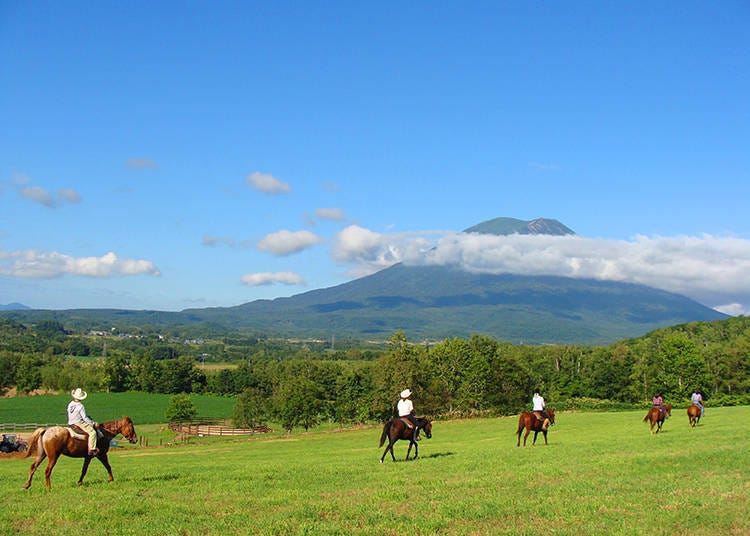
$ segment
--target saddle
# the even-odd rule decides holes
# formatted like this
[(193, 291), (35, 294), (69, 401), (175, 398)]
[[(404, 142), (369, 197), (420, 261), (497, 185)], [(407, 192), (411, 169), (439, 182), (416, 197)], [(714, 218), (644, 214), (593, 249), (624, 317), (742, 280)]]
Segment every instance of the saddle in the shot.
[(414, 427), (410, 420), (405, 417), (399, 417), (399, 420), (406, 425), (409, 429), (413, 429)]
[[(74, 424), (70, 424), (66, 428), (72, 437), (79, 440), (88, 441), (88, 433), (81, 428)], [(98, 438), (103, 438), (103, 434), (97, 426), (95, 429)]]

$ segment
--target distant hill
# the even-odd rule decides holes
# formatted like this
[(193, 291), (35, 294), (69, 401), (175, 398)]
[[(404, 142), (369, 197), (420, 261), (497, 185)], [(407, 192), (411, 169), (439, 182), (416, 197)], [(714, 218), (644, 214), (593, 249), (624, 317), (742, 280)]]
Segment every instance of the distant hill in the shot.
[[(41, 311), (17, 311), (11, 314), (20, 320), (53, 319), (66, 323), (66, 327), (123, 325), (180, 326), (210, 324), (214, 329), (250, 330), (272, 336), (387, 340), (396, 330), (403, 329), (410, 340), (436, 340), (482, 334), (516, 343), (540, 344), (551, 343), (605, 344), (642, 335), (654, 329), (691, 322), (723, 319), (727, 316), (683, 296), (642, 285), (606, 281), (546, 276), (472, 274), (451, 266), (409, 266), (398, 264), (374, 274), (336, 286), (271, 300), (258, 300), (234, 307), (191, 309), (180, 312), (101, 310)], [(525, 221), (508, 218), (496, 218), (468, 228), (465, 232), (492, 234), (576, 234), (557, 220), (541, 219)]]
[(27, 310), (31, 309), (29, 307), (19, 303), (13, 303), (5, 304), (0, 304), (0, 311), (6, 311), (23, 310)]

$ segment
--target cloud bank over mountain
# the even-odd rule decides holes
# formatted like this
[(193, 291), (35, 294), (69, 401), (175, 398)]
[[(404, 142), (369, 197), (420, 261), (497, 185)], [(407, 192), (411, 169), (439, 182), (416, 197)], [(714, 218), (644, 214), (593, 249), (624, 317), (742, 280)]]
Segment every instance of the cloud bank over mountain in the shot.
[(399, 262), (409, 265), (455, 265), (470, 272), (498, 274), (548, 275), (638, 283), (685, 295), (727, 314), (748, 314), (750, 305), (750, 241), (731, 237), (703, 236), (651, 237), (638, 235), (631, 240), (615, 240), (587, 238), (576, 235), (561, 236), (539, 235), (498, 235), (437, 231), (385, 234), (352, 225), (339, 232), (333, 241), (331, 254), (336, 261), (351, 265), (349, 276), (357, 277), (369, 274)]

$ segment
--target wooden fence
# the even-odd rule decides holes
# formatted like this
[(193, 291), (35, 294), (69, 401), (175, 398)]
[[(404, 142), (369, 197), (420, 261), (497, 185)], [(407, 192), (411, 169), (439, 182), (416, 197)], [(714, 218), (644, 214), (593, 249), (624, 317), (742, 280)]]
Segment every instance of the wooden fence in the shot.
[(175, 432), (184, 434), (202, 436), (232, 436), (253, 435), (259, 433), (268, 433), (274, 431), (264, 425), (251, 428), (239, 428), (231, 426), (225, 421), (221, 421), (207, 420), (206, 419), (186, 422), (169, 422), (169, 429)]
[(30, 433), (36, 429), (41, 427), (64, 426), (64, 424), (54, 423), (0, 423), (0, 434), (4, 433), (8, 434), (13, 433), (17, 434)]

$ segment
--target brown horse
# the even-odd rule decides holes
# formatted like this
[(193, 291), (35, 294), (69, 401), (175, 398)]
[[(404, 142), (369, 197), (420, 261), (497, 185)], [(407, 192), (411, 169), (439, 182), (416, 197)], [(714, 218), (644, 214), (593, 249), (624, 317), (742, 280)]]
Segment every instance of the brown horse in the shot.
[[(82, 470), (78, 485), (81, 486), (92, 457), (88, 455), (88, 446), (86, 436), (75, 432), (69, 428), (61, 426), (54, 426), (47, 428), (39, 428), (34, 431), (28, 442), (28, 448), (25, 458), (36, 453), (36, 457), (30, 468), (29, 476), (24, 488), (30, 488), (35, 471), (45, 457), (49, 458), (48, 464), (45, 471), (45, 480), (47, 489), (51, 488), (50, 477), (51, 473), (59, 457), (63, 455), (75, 458), (84, 458)], [(114, 480), (108, 458), (108, 453), (111, 439), (120, 434), (131, 443), (137, 443), (137, 436), (131, 419), (124, 415), (121, 419), (100, 424), (98, 429), (103, 437), (97, 437), (97, 448), (99, 452), (96, 456), (107, 470), (110, 482)]]
[(690, 426), (694, 428), (699, 422), (701, 418), (701, 410), (700, 406), (696, 405), (690, 405), (687, 409), (687, 414), (689, 421)]
[[(526, 431), (523, 440), (524, 447), (526, 444), (526, 440), (532, 430), (534, 434), (532, 445), (534, 445), (536, 441), (539, 432), (542, 432), (544, 437), (545, 445), (547, 445), (547, 430), (543, 428), (543, 420), (539, 419), (534, 412), (522, 412), (519, 416), (519, 422), (516, 434), (518, 437), (517, 446), (520, 446), (521, 434), (525, 428)], [(549, 427), (555, 424), (555, 413), (553, 409), (547, 409), (546, 411), (549, 417)]]
[(414, 438), (419, 429), (423, 430), (426, 437), (431, 439), (431, 420), (424, 418), (416, 418), (417, 431), (408, 427), (406, 423), (400, 418), (394, 418), (385, 423), (378, 447), (382, 447), (388, 437), (389, 443), (384, 451), (380, 461), (382, 463), (387, 453), (390, 452), (394, 462), (396, 461), (393, 449), (394, 444), (399, 440), (409, 440), (410, 442), (406, 457), (407, 461), (413, 445), (415, 449), (415, 454), (414, 459), (418, 458), (418, 445)]
[[(672, 405), (668, 404), (664, 406), (665, 411), (661, 411), (655, 407), (651, 407), (642, 422), (648, 422), (650, 425), (650, 430), (651, 434), (660, 432), (665, 419), (671, 416)], [(658, 427), (654, 432), (654, 426)]]

